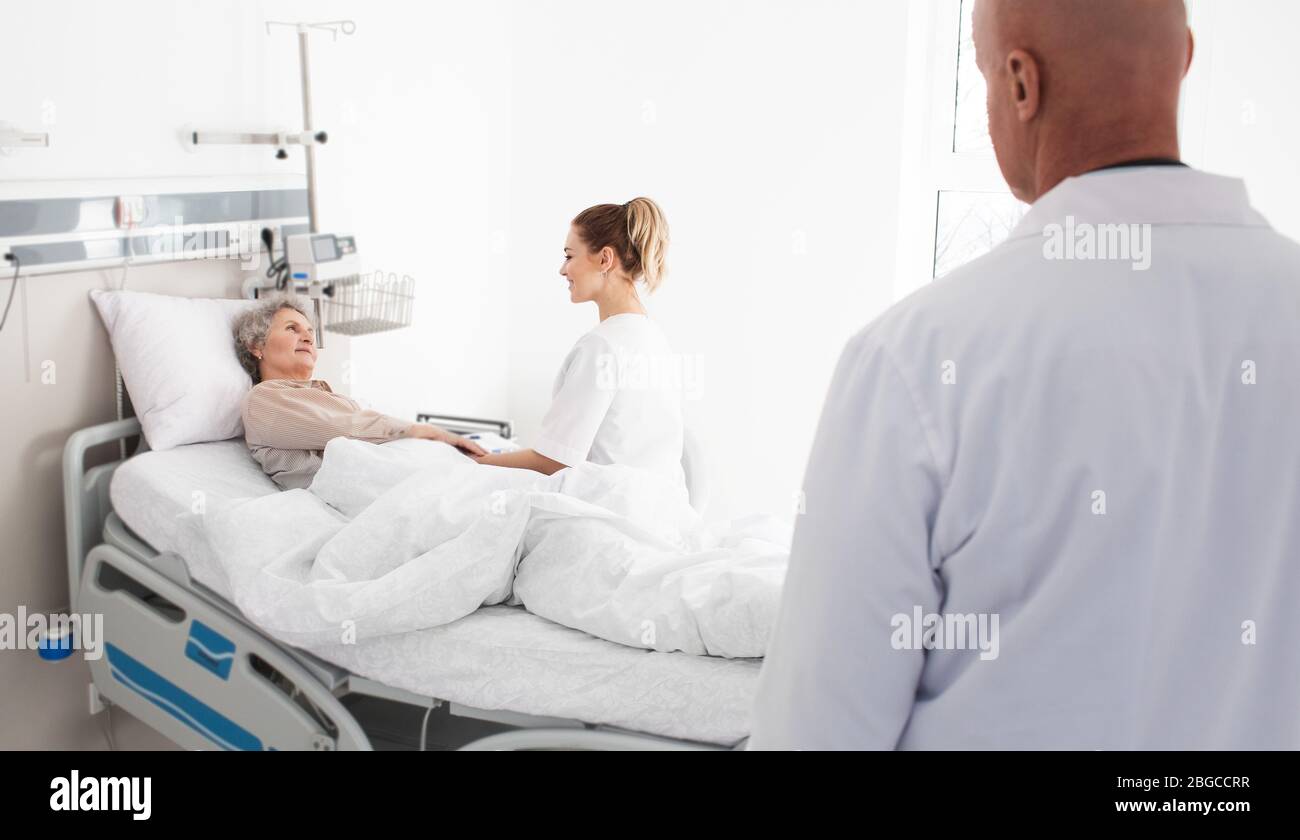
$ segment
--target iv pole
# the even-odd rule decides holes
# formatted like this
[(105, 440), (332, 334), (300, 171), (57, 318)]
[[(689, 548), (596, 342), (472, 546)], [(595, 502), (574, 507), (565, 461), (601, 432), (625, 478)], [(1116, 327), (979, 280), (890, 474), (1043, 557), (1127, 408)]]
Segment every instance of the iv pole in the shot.
[[(311, 93), (311, 83), (309, 67), (309, 35), (312, 28), (328, 30), (336, 41), (340, 31), (347, 36), (355, 33), (355, 23), (350, 20), (315, 23), (293, 23), (269, 21), (265, 24), (269, 35), (272, 26), (279, 25), (295, 26), (298, 34), (299, 58), (301, 77), (303, 124), (302, 136), (311, 137), (319, 143), (327, 142), (327, 134), (323, 131), (313, 136)], [(315, 143), (305, 143), (305, 148), (308, 200), (309, 232), (318, 233), (315, 162)]]
[[(265, 23), (267, 34), (271, 34), (272, 26), (291, 26), (297, 30), (301, 81), (303, 128), (299, 133), (221, 133), (192, 131), (190, 139), (192, 144), (248, 144), (277, 146), (276, 159), (287, 159), (286, 145), (301, 144), (305, 149), (309, 232), (314, 234), (319, 232), (317, 208), (317, 186), (315, 162), (315, 146), (328, 142), (327, 132), (314, 130), (311, 97), (311, 84), (309, 64), (309, 36), (313, 29), (328, 31), (335, 41), (339, 34), (352, 35), (357, 27), (351, 19), (311, 23), (304, 22), (269, 21)], [(310, 294), (316, 313), (318, 346), (324, 350), (325, 341), (322, 305), (318, 291)]]
[(315, 165), (315, 145), (327, 143), (328, 137), (326, 131), (315, 131), (313, 127), (309, 62), (309, 36), (312, 29), (328, 31), (336, 41), (339, 34), (352, 35), (357, 27), (352, 20), (313, 22), (266, 21), (265, 27), (269, 35), (273, 26), (290, 26), (295, 28), (298, 34), (299, 60), (301, 79), (303, 126), (302, 132), (249, 133), (191, 132), (190, 141), (193, 145), (210, 144), (239, 144), (272, 145), (277, 146), (276, 159), (287, 159), (286, 145), (301, 144), (305, 150), (307, 177), (309, 229), (311, 233), (319, 232), (317, 216), (317, 189)]

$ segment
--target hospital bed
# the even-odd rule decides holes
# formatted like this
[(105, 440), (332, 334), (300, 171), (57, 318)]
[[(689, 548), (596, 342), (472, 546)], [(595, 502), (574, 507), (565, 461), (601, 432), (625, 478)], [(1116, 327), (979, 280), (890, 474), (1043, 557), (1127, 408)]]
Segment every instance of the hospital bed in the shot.
[[(449, 625), (307, 652), (276, 641), (245, 620), (230, 600), (222, 572), (208, 555), (197, 513), (203, 506), (278, 492), (238, 440), (184, 446), (163, 452), (149, 451), (135, 417), (77, 430), (66, 443), (63, 466), (71, 612), (103, 614), (103, 657), (89, 661), (93, 689), (104, 702), (123, 708), (182, 747), (198, 749), (314, 750), (373, 749), (372, 739), (356, 711), (358, 699), (423, 709), (420, 745), (425, 745), (428, 724), (477, 734), (447, 745), (471, 749), (725, 749), (743, 746), (760, 662), (650, 651), (615, 644), (546, 620), (515, 606), (487, 606)], [(137, 437), (140, 445), (131, 456), (86, 467), (87, 451)], [(683, 460), (694, 503), (702, 491), (699, 448), (688, 442)]]

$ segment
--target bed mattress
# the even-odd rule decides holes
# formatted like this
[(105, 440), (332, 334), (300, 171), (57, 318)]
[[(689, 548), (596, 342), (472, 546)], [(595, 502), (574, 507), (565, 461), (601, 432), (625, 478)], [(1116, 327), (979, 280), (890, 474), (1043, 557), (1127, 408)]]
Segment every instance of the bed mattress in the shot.
[[(341, 645), (311, 648), (313, 654), (364, 677), (413, 692), (485, 710), (501, 710), (584, 721), (675, 738), (731, 745), (747, 736), (749, 713), (760, 667), (758, 660), (726, 659), (650, 651), (622, 646), (536, 616), (519, 607), (491, 606), (444, 626)], [(229, 599), (229, 587), (204, 538), (201, 522), (194, 514), (246, 498), (278, 492), (239, 440), (192, 445), (134, 456), (116, 470), (109, 492), (115, 513), (137, 535), (157, 550), (180, 553), (194, 579)]]

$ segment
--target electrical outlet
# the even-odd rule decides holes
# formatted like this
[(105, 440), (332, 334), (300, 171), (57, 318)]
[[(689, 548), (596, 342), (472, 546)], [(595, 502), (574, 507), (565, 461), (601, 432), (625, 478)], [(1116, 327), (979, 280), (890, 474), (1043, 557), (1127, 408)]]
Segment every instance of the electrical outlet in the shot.
[(137, 227), (143, 223), (145, 215), (145, 207), (144, 196), (119, 196), (116, 200), (114, 210), (115, 220), (118, 228), (126, 228)]
[(104, 711), (106, 708), (106, 704), (93, 682), (88, 684), (89, 696), (89, 711), (92, 716)]

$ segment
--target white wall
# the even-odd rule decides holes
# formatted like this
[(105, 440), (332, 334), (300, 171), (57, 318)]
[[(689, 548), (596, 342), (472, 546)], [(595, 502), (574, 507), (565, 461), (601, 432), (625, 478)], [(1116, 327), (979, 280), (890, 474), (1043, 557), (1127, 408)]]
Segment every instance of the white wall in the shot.
[[(506, 8), (498, 2), (387, 3), (333, 3), (336, 15), (355, 18), (358, 33), (331, 46), (326, 38), (316, 50), (317, 122), (333, 129), (328, 147), (319, 154), (323, 227), (355, 232), (368, 269), (416, 279), (414, 328), (337, 342), (351, 353), (353, 380), (342, 384), (358, 399), (395, 416), (410, 417), (421, 411), (501, 417), (507, 410), (508, 357), (507, 256), (502, 237), (508, 220), (511, 72)], [(311, 5), (314, 20), (330, 14)]]
[(1296, 49), (1296, 37), (1300, 30), (1300, 5), (1291, 0), (1244, 0), (1232, 3), (1196, 0), (1193, 9), (1193, 28), (1198, 40), (1189, 83), (1195, 109), (1188, 116), (1201, 122), (1188, 126), (1186, 156), (1190, 163), (1207, 170), (1245, 179), (1253, 205), (1283, 234), (1300, 241), (1300, 50)]
[(597, 322), (593, 305), (573, 307), (558, 271), (569, 220), (588, 205), (647, 195), (662, 203), (672, 231), (668, 282), (648, 304), (680, 354), (698, 355), (703, 367), (701, 399), (687, 402), (688, 418), (712, 453), (715, 515), (791, 511), (834, 362), (847, 337), (889, 303), (896, 232), (898, 133), (903, 94), (898, 81), (906, 24), (906, 4), (849, 2), (749, 3), (706, 0), (641, 4), (566, 0), (562, 2), (516, 2), (512, 8), (513, 94), (510, 284), (512, 319), (510, 410), (525, 437), (534, 430), (549, 401), (553, 377), (572, 342)]

